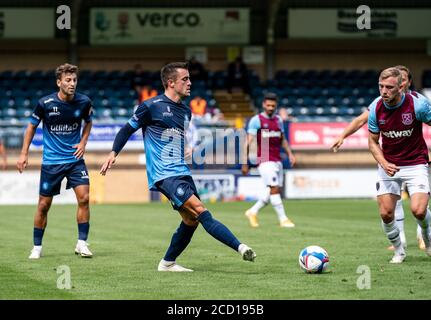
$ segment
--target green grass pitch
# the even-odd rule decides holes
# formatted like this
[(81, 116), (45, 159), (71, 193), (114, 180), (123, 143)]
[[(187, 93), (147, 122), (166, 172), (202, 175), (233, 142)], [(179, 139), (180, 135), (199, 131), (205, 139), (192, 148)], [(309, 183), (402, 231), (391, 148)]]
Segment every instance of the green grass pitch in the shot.
[[(407, 260), (401, 265), (388, 264), (392, 253), (386, 249), (388, 242), (381, 228), (375, 200), (347, 200), (297, 201), (289, 200), (284, 203), (288, 214), (296, 224), (295, 229), (283, 229), (278, 226), (275, 211), (269, 206), (260, 212), (260, 228), (251, 229), (243, 213), (251, 204), (247, 202), (207, 204), (214, 217), (226, 224), (239, 239), (255, 249), (257, 256), (255, 263), (243, 261), (239, 254), (215, 240), (199, 227), (190, 245), (177, 262), (196, 271), (192, 273), (169, 273), (156, 271), (158, 262), (163, 256), (173, 233), (180, 221), (179, 216), (165, 203), (126, 205), (92, 205), (91, 210), (90, 248), (94, 254), (93, 259), (83, 259), (74, 255), (77, 232), (74, 205), (52, 205), (43, 244), (44, 256), (39, 261), (29, 261), (28, 257), (32, 244), (33, 217), (35, 206), (0, 206), (1, 219), (0, 248), (0, 299), (221, 299), (225, 300), (250, 299), (429, 299), (431, 295), (431, 258), (418, 249), (415, 236), (415, 222), (405, 202), (406, 232), (408, 241)], [(303, 273), (298, 267), (298, 254), (306, 245), (320, 245), (329, 252), (330, 266), (326, 274), (312, 275)], [(57, 289), (60, 266), (70, 267), (72, 289)], [(356, 272), (361, 265), (369, 267), (371, 288), (359, 289), (356, 284), (361, 274)]]

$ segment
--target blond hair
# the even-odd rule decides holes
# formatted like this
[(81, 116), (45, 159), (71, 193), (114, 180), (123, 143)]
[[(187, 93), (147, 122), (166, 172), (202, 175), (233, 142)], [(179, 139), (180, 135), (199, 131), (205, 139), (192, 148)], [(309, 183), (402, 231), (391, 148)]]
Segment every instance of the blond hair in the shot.
[(391, 68), (384, 69), (380, 74), (379, 79), (379, 81), (386, 79), (390, 77), (394, 77), (397, 78), (398, 85), (400, 86), (402, 82), (402, 77), (401, 73), (399, 69), (395, 67), (391, 67)]

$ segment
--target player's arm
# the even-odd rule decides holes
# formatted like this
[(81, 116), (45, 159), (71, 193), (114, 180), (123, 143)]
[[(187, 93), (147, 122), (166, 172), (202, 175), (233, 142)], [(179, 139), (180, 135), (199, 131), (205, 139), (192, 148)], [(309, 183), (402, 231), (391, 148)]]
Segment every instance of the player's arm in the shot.
[(17, 162), (17, 168), (20, 173), (22, 173), (25, 168), (27, 167), (28, 163), (28, 158), (29, 148), (34, 136), (36, 131), (37, 125), (33, 124), (34, 123), (29, 123), (26, 129), (24, 136), (23, 143), (21, 151), (19, 158)]
[(358, 116), (358, 117), (354, 118), (344, 130), (342, 134), (337, 138), (336, 139), (332, 145), (331, 148), (333, 152), (337, 152), (338, 150), (341, 146), (346, 138), (353, 134), (361, 128), (368, 120), (369, 111), (367, 110)]
[(76, 150), (73, 155), (78, 159), (82, 158), (85, 152), (86, 144), (87, 144), (90, 133), (92, 126), (92, 121), (88, 121), (90, 122), (85, 122), (82, 132), (82, 134), (81, 139), (79, 144), (73, 146), (73, 148), (76, 148)]
[(242, 165), (241, 170), (243, 175), (247, 175), (249, 172), (248, 160), (249, 156), (250, 146), (255, 142), (256, 138), (256, 136), (252, 134), (247, 134), (247, 137), (244, 144), (242, 154), (243, 156), (241, 160)]
[(2, 163), (1, 167), (4, 171), (7, 167), (7, 160), (6, 151), (4, 145), (0, 139), (0, 154), (2, 158)]
[(101, 168), (100, 173), (104, 176), (109, 168), (110, 169), (115, 162), (116, 158), (123, 148), (132, 134), (140, 128), (145, 128), (151, 121), (151, 113), (149, 107), (143, 102), (136, 110), (132, 117), (125, 126), (123, 126), (117, 134), (114, 140), (112, 150), (105, 161)]
[(369, 149), (375, 159), (381, 166), (389, 176), (391, 176), (395, 175), (395, 173), (399, 171), (399, 167), (394, 164), (389, 162), (385, 159), (382, 151), (380, 147), (379, 142), (380, 133), (374, 133), (370, 131), (369, 134), (368, 145), (369, 143)]
[(133, 127), (128, 123), (126, 123), (126, 125), (122, 127), (115, 137), (113, 145), (112, 150), (105, 161), (101, 168), (100, 172), (102, 175), (106, 175), (107, 170), (110, 169), (115, 162), (116, 158), (123, 148), (132, 134), (138, 129)]
[(288, 156), (291, 166), (294, 166), (295, 162), (296, 164), (296, 159), (289, 145), (287, 140), (284, 135), (283, 133), (281, 136), (282, 142), (281, 144), (283, 148)]

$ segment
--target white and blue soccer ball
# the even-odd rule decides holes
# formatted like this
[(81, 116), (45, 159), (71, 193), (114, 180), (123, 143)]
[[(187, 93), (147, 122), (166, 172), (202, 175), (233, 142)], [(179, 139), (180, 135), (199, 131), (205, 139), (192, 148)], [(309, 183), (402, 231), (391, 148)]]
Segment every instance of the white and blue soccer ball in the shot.
[(312, 245), (305, 248), (300, 252), (299, 257), (299, 263), (300, 267), (304, 272), (309, 273), (321, 273), (325, 271), (328, 267), (329, 263), (329, 256), (327, 252), (322, 248), (316, 245)]

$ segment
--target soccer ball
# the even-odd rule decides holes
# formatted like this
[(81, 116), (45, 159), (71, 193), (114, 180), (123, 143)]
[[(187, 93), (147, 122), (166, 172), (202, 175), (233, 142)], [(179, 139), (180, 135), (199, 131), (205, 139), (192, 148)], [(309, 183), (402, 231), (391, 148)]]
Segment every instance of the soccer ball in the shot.
[(329, 263), (329, 257), (327, 252), (322, 248), (318, 246), (312, 245), (314, 246), (309, 246), (305, 248), (300, 252), (299, 257), (299, 263), (300, 267), (304, 272), (309, 273), (320, 273), (324, 272), (327, 268)]

